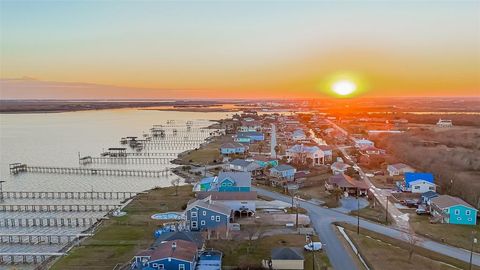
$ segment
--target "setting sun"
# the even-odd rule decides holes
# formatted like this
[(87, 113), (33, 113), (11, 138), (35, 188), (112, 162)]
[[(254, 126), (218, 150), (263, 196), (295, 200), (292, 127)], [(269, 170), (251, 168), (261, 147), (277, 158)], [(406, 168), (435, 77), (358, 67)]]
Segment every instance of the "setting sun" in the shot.
[(343, 96), (348, 95), (354, 92), (356, 89), (357, 88), (355, 84), (354, 83), (349, 81), (343, 80), (344, 81), (339, 81), (333, 84), (332, 88), (334, 92), (338, 94)]

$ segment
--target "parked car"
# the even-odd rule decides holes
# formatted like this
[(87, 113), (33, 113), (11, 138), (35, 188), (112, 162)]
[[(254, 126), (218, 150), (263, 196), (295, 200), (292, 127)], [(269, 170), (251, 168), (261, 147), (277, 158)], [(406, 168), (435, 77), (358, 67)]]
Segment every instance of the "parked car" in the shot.
[(429, 212), (425, 207), (421, 206), (420, 206), (415, 210), (417, 211), (415, 211), (417, 215), (425, 215), (429, 214)]
[(321, 250), (323, 245), (322, 244), (321, 242), (312, 242), (310, 243), (305, 245), (304, 248), (305, 250), (310, 251), (316, 251)]

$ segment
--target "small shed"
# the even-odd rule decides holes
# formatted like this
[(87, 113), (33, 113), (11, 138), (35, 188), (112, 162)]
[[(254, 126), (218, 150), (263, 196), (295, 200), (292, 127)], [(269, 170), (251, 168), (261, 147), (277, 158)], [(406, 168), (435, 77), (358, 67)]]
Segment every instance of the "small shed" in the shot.
[(303, 252), (302, 248), (292, 247), (278, 247), (272, 249), (271, 254), (271, 263), (273, 269), (304, 269), (304, 259)]

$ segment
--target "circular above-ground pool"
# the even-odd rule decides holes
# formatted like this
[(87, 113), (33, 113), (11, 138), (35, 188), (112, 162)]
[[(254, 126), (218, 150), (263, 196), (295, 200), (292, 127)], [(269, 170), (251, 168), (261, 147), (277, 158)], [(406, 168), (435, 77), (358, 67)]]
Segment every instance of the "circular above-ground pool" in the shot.
[(174, 212), (168, 212), (166, 213), (158, 213), (151, 216), (152, 219), (159, 220), (178, 220), (182, 219), (182, 213)]

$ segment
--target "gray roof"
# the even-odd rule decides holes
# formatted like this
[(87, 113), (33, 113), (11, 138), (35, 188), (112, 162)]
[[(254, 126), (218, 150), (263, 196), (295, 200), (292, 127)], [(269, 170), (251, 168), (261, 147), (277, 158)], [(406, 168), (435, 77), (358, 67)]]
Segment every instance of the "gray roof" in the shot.
[(198, 248), (202, 248), (204, 243), (204, 240), (200, 232), (182, 231), (179, 231), (175, 232), (169, 232), (161, 234), (155, 241), (152, 247), (156, 247), (160, 245), (161, 243), (165, 241), (182, 240), (188, 241), (196, 244)]
[(251, 173), (249, 172), (231, 172), (221, 171), (218, 176), (218, 181), (216, 182), (220, 183), (225, 179), (230, 179), (234, 181), (235, 181), (235, 186), (244, 187), (250, 187), (251, 185)]
[(249, 161), (242, 159), (236, 159), (232, 161), (229, 163), (237, 166), (245, 167), (252, 163), (253, 162), (255, 161)]
[(433, 191), (428, 191), (423, 193), (422, 192), (421, 197), (430, 198), (438, 197), (439, 195), (439, 194)]
[(289, 165), (284, 164), (280, 164), (282, 165), (279, 165), (275, 167), (271, 168), (271, 170), (284, 171), (295, 169), (294, 167)]
[(457, 205), (462, 205), (469, 208), (475, 209), (475, 208), (461, 199), (457, 197), (455, 197), (448, 195), (441, 195), (432, 199), (431, 198), (431, 203), (437, 205), (440, 209), (447, 208)]
[(230, 215), (232, 210), (227, 206), (219, 202), (215, 202), (209, 203), (203, 200), (197, 200), (188, 205), (186, 211), (198, 206), (198, 207), (210, 210), (219, 213), (227, 215)]
[(233, 142), (228, 142), (223, 144), (219, 147), (222, 148), (245, 148), (245, 146), (239, 143)]
[(304, 259), (303, 252), (302, 248), (290, 247), (280, 247), (276, 248), (272, 248), (271, 256), (272, 260), (302, 260)]

